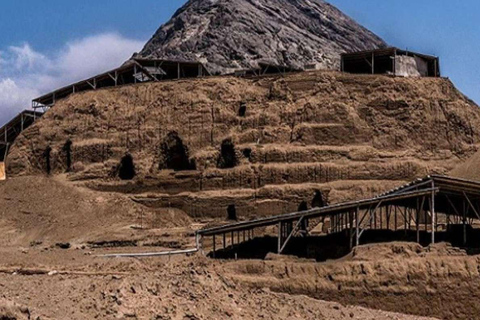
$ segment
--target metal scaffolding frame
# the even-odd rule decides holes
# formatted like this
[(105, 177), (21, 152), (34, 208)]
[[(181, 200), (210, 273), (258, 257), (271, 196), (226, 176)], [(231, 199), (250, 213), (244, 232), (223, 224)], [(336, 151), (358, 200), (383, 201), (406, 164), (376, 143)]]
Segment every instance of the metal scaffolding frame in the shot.
[(308, 222), (318, 218), (330, 218), (331, 223), (329, 233), (348, 233), (350, 249), (361, 244), (361, 238), (366, 230), (414, 230), (416, 234), (416, 241), (420, 243), (420, 235), (421, 229), (430, 234), (430, 243), (435, 243), (436, 232), (439, 226), (438, 218), (441, 214), (445, 225), (458, 224), (463, 226), (462, 231), (463, 244), (467, 244), (467, 225), (472, 224), (474, 220), (480, 220), (480, 182), (473, 181), (437, 175), (432, 175), (395, 189), (373, 198), (359, 201), (347, 202), (321, 208), (316, 208), (305, 211), (267, 217), (250, 221), (239, 222), (218, 227), (202, 229), (196, 232), (198, 250), (202, 250), (204, 237), (212, 237), (212, 256), (215, 257), (217, 237), (223, 238), (223, 249), (228, 245), (227, 234), (231, 237), (230, 246), (234, 246), (251, 239), (255, 229), (277, 225), (277, 253), (282, 254), (292, 238), (299, 236), (307, 236), (312, 228)]

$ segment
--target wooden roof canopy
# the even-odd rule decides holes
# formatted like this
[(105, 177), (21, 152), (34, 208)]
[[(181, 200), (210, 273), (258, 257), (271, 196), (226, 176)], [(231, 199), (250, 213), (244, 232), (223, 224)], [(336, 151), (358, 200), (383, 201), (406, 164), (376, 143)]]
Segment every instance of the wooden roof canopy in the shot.
[(20, 113), (7, 123), (0, 128), (0, 161), (4, 160), (8, 145), (12, 144), (21, 132), (33, 124), (36, 119), (41, 117), (44, 113), (29, 110), (25, 110)]
[(428, 77), (441, 77), (440, 66), (440, 60), (438, 56), (428, 55), (408, 50), (404, 50), (394, 47), (390, 47), (379, 49), (353, 52), (349, 52), (341, 54), (341, 71), (353, 73), (365, 73), (382, 74), (388, 71), (395, 75), (395, 57), (400, 56), (416, 57), (420, 58), (426, 62), (428, 66)]
[(51, 107), (58, 100), (65, 98), (74, 93), (90, 90), (95, 90), (107, 87), (114, 87), (118, 85), (122, 85), (173, 79), (188, 78), (205, 76), (210, 74), (202, 63), (193, 61), (178, 61), (158, 59), (146, 59), (134, 58), (118, 68), (103, 73), (90, 78), (61, 88), (37, 98), (32, 101), (32, 106), (34, 109), (39, 108)]
[[(302, 218), (314, 218), (331, 216), (343, 214), (353, 211), (390, 205), (399, 206), (405, 208), (418, 209), (419, 203), (423, 203), (422, 211), (434, 210), (436, 214), (446, 214), (473, 219), (480, 219), (480, 182), (439, 175), (431, 175), (385, 193), (373, 198), (363, 200), (347, 202), (300, 212), (278, 215), (216, 227), (199, 230), (197, 234), (201, 236), (209, 236), (252, 229), (253, 228), (275, 225), (279, 223), (291, 222)], [(430, 208), (431, 203), (426, 198), (434, 199), (434, 209)]]

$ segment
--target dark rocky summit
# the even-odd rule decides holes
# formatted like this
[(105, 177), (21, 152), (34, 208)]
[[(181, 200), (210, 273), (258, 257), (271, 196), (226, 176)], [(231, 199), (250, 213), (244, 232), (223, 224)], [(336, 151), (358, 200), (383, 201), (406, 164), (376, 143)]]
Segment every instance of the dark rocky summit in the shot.
[(179, 60), (200, 60), (206, 64), (210, 72), (223, 74), (232, 72), (236, 69), (257, 67), (259, 62), (288, 66), (297, 69), (302, 69), (308, 64), (323, 69), (339, 69), (339, 54), (346, 51), (371, 49), (386, 46), (385, 42), (377, 36), (357, 23), (333, 6), (322, 0), (190, 0), (174, 14), (171, 20), (160, 28), (136, 57), (161, 58)]

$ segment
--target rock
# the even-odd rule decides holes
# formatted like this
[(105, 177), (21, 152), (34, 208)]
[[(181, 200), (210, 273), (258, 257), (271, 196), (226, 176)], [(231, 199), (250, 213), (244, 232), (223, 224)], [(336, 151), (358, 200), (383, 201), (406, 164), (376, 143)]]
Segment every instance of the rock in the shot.
[(71, 247), (70, 243), (56, 243), (56, 245), (55, 246), (62, 249), (69, 249)]
[(315, 1), (301, 0), (255, 0), (196, 0), (187, 2), (165, 25), (164, 23), (136, 57), (151, 58), (161, 58), (175, 60), (199, 60), (205, 62), (211, 73), (228, 74), (236, 69), (257, 68), (260, 61), (276, 65), (284, 65), (291, 68), (304, 70), (305, 65), (314, 65), (318, 68), (327, 69), (339, 69), (339, 55), (344, 52), (371, 49), (386, 46), (385, 42), (373, 33), (358, 24), (333, 6), (322, 0)]
[(31, 318), (30, 310), (26, 307), (13, 302), (2, 299), (0, 299), (0, 319), (4, 319), (9, 320), (9, 319), (16, 320), (26, 320)]

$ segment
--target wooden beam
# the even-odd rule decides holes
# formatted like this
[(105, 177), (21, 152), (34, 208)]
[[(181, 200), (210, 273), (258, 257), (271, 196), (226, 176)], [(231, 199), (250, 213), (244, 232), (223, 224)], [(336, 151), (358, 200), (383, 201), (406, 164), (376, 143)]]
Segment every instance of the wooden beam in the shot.
[(468, 202), (468, 203), (475, 214), (480, 221), (480, 216), (476, 209), (469, 198), (465, 192), (463, 192), (464, 196)]
[(291, 239), (298, 229), (304, 218), (303, 215), (297, 222), (295, 226), (291, 231), (287, 238), (281, 247), (279, 251), (279, 254), (281, 254), (284, 250), (290, 239)]

